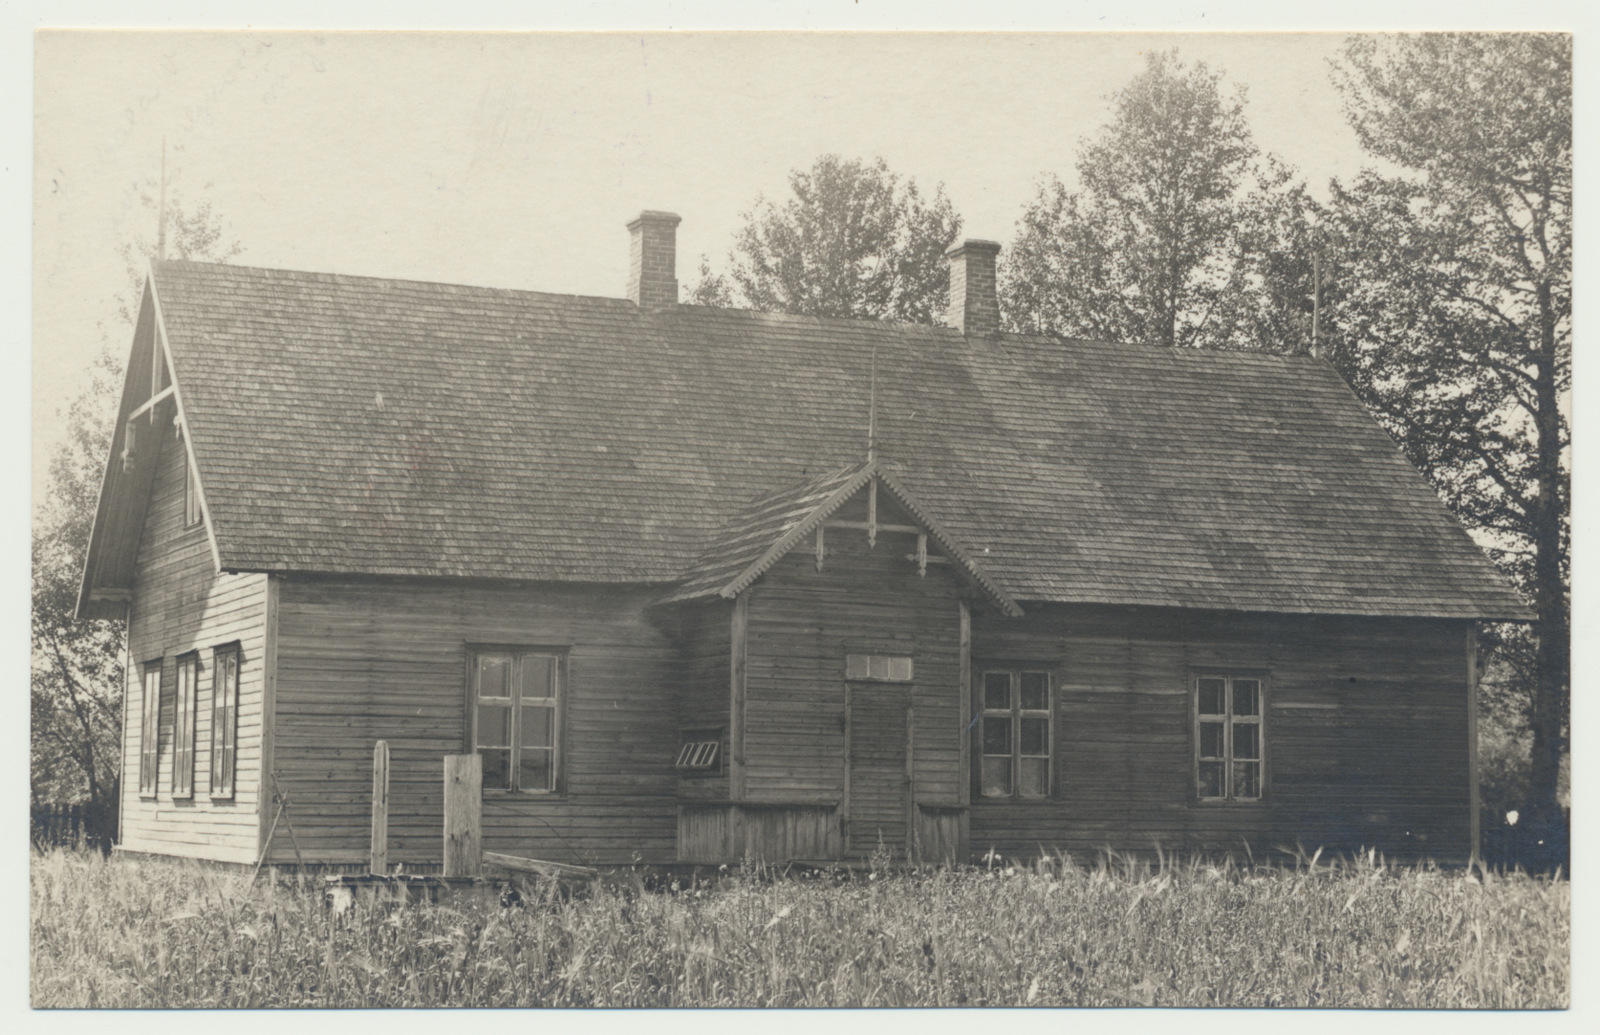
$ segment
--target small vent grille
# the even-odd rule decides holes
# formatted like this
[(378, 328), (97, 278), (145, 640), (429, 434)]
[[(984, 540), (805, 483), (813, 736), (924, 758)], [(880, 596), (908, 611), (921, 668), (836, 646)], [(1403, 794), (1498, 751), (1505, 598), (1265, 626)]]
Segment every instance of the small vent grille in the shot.
[(674, 768), (686, 770), (703, 771), (716, 769), (719, 758), (720, 741), (714, 740), (688, 741), (681, 746)]

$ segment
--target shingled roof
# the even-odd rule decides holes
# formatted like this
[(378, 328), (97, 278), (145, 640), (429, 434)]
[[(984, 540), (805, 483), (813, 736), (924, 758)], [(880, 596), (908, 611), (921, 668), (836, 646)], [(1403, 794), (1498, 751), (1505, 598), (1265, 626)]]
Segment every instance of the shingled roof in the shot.
[(223, 569), (675, 584), (709, 551), (712, 536), (753, 499), (860, 462), (864, 452), (871, 364), (877, 353), (877, 447), (910, 493), (935, 505), (944, 527), (1014, 599), (1263, 611), (1525, 618), (1526, 608), (1325, 360), (997, 334), (968, 337), (953, 329), (679, 306), (645, 308), (620, 300), (169, 261), (154, 264), (152, 281)]

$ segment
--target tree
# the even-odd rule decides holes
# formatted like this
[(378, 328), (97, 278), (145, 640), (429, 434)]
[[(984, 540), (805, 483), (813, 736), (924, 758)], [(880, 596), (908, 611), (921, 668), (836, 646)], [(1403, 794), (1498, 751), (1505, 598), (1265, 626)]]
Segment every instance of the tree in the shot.
[(1571, 41), (1567, 36), (1523, 34), (1428, 34), (1351, 40), (1333, 71), (1349, 119), (1366, 151), (1390, 164), (1391, 171), (1364, 170), (1351, 185), (1334, 184), (1329, 227), (1341, 294), (1328, 311), (1336, 330), (1332, 359), (1458, 516), (1531, 600), (1537, 619), (1530, 630), (1504, 626), (1488, 629), (1489, 662), (1522, 674), (1531, 740), (1529, 811), (1547, 819), (1558, 815), (1559, 770), (1568, 743), (1569, 649), (1569, 431), (1565, 414), (1571, 373)]
[[(1144, 71), (1111, 98), (1114, 115), (1095, 140), (1083, 143), (1078, 160), (1079, 190), (1071, 191), (1057, 178), (1046, 180), (1024, 215), (1021, 228), (1005, 262), (1002, 295), (1008, 321), (1015, 329), (1072, 336), (1193, 346), (1248, 343), (1264, 332), (1259, 304), (1245, 297), (1271, 273), (1261, 258), (1272, 253), (1275, 242), (1262, 237), (1302, 194), (1289, 171), (1273, 161), (1258, 169), (1258, 154), (1245, 120), (1243, 87), (1225, 99), (1218, 74), (1201, 62), (1187, 68), (1174, 51), (1148, 53)], [(1242, 203), (1251, 179), (1255, 189), (1251, 206)], [(1254, 264), (1241, 260), (1246, 253), (1259, 257)]]
[(879, 157), (870, 164), (829, 154), (819, 157), (809, 171), (792, 170), (789, 181), (793, 196), (781, 206), (759, 198), (737, 233), (726, 276), (714, 275), (703, 257), (700, 282), (688, 295), (692, 303), (723, 306), (741, 303), (756, 310), (934, 323), (947, 308), (948, 280), (943, 254), (959, 233), (962, 224), (940, 185), (926, 202), (912, 179), (901, 181)]
[[(75, 616), (77, 595), (122, 384), (122, 355), (138, 309), (150, 241), (136, 238), (118, 249), (128, 265), (129, 289), (117, 296), (118, 323), (108, 329), (99, 355), (90, 368), (85, 390), (59, 413), (69, 433), (52, 455), (46, 492), (34, 515), (32, 594), (30, 795), (34, 802), (82, 802), (91, 809), (90, 829), (114, 816), (116, 779), (120, 764), (121, 706), (124, 671), (124, 622), (111, 620), (79, 621)], [(166, 206), (168, 252), (178, 258), (226, 261), (240, 252), (206, 202), (189, 209), (176, 199)], [(145, 207), (157, 207), (147, 189), (139, 197)]]

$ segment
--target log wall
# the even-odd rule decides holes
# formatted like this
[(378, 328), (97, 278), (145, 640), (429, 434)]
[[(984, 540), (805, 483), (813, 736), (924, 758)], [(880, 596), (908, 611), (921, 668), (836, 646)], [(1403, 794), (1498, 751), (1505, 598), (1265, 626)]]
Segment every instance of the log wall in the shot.
[[(556, 648), (567, 652), (561, 793), (549, 795), (484, 792), (483, 845), (489, 851), (580, 864), (670, 860), (675, 852), (674, 754), (678, 746), (674, 693), (680, 661), (676, 644), (648, 618), (648, 604), (657, 591), (642, 587), (512, 586), (439, 581), (288, 578), (280, 586), (277, 629), (278, 653), (274, 755), (283, 786), (291, 793), (294, 836), (304, 857), (321, 862), (355, 861), (367, 856), (373, 742), (383, 738), (390, 746), (390, 861), (436, 863), (442, 854), (442, 757), (466, 751), (468, 645), (475, 644)], [(270, 858), (293, 862), (293, 848), (280, 828)]]
[[(1027, 605), (1028, 616), (1014, 621), (973, 616), (974, 681), (980, 679), (984, 662), (1047, 662), (1055, 684), (1055, 794), (1049, 801), (1004, 803), (973, 796), (970, 818), (971, 851), (1034, 855), (1042, 848), (1089, 852), (1102, 848), (1240, 851), (1247, 841), (1258, 856), (1281, 846), (1372, 847), (1399, 856), (1466, 857), (1471, 838), (1466, 624), (1459, 621), (1244, 615), (1223, 613)], [(1266, 670), (1267, 678), (1266, 744), (1268, 783), (1262, 802), (1217, 804), (1194, 800), (1188, 679), (1196, 668)]]
[[(128, 666), (123, 714), (123, 761), (120, 846), (128, 850), (245, 863), (256, 861), (262, 796), (261, 760), (264, 675), (268, 664), (266, 647), (267, 575), (218, 575), (205, 527), (184, 528), (185, 446), (168, 422), (163, 424), (156, 472), (137, 552), (128, 626)], [(212, 800), (210, 787), (213, 648), (237, 642), (240, 650), (236, 787), (231, 800)], [(193, 797), (185, 800), (172, 799), (173, 736), (178, 656), (198, 650), (200, 666), (196, 697)], [(142, 670), (146, 661), (162, 661), (158, 790), (154, 797), (140, 796)]]

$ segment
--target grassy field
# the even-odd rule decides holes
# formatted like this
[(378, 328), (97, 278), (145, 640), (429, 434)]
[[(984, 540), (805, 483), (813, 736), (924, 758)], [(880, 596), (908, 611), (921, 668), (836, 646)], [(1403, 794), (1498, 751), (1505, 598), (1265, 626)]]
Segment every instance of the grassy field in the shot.
[(627, 875), (569, 895), (548, 883), (525, 884), (519, 907), (458, 899), (449, 906), (368, 901), (338, 913), (325, 905), (317, 879), (272, 883), (190, 864), (57, 851), (33, 858), (31, 877), (31, 990), (36, 1007), (750, 1006), (1125, 1005), (1518, 1008), (1564, 1007), (1569, 997), (1570, 888), (1566, 881), (1388, 866), (1371, 859), (1270, 868), (1187, 862), (1159, 867), (1114, 858), (1086, 868), (1061, 860), (1025, 867), (804, 877), (732, 876), (705, 887), (656, 893)]

